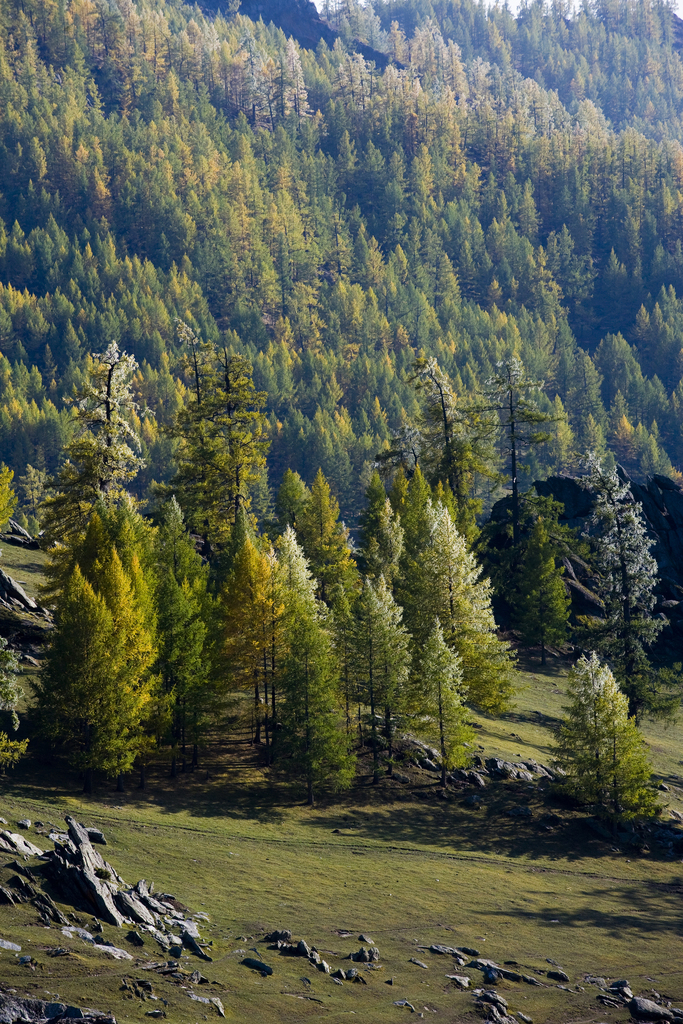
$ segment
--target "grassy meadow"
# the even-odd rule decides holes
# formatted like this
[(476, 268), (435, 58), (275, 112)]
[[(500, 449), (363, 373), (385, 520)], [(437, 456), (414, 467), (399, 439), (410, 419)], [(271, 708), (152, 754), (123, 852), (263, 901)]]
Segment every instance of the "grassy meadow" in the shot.
[[(0, 780), (0, 813), (14, 830), (23, 816), (45, 824), (24, 833), (37, 845), (52, 846), (40, 837), (67, 814), (104, 829), (108, 842), (104, 855), (132, 885), (142, 876), (211, 920), (200, 929), (212, 946), (210, 963), (183, 955), (182, 971), (200, 970), (210, 983), (199, 985), (144, 969), (167, 958), (151, 937), (137, 950), (120, 930), (104, 924), (104, 937), (135, 954), (135, 961), (115, 961), (54, 925), (45, 929), (32, 906), (0, 907), (0, 938), (21, 944), (22, 953), (0, 950), (0, 989), (113, 1011), (118, 1020), (143, 1022), (157, 1008), (171, 1021), (194, 1023), (219, 1017), (214, 1005), (192, 1001), (188, 993), (221, 998), (227, 1019), (236, 1023), (336, 1020), (353, 1015), (363, 1023), (398, 1021), (412, 1012), (393, 1003), (406, 998), (425, 1019), (447, 1022), (479, 1020), (472, 993), (459, 991), (446, 974), (469, 974), (474, 988), (482, 982), (479, 971), (456, 968), (449, 957), (430, 954), (428, 945), (471, 946), (496, 962), (516, 961), (522, 974), (536, 974), (541, 986), (501, 982), (498, 987), (511, 1006), (539, 1023), (627, 1021), (627, 1010), (602, 1007), (585, 975), (628, 979), (635, 993), (658, 992), (683, 1006), (683, 865), (653, 841), (645, 854), (600, 837), (586, 823), (585, 816), (557, 802), (546, 783), (490, 782), (475, 807), (466, 801), (471, 786), (440, 799), (435, 776), (412, 767), (410, 786), (387, 779), (374, 788), (366, 774), (345, 797), (307, 809), (302, 794), (269, 775), (256, 751), (240, 733), (231, 733), (209, 750), (199, 769), (169, 779), (168, 765), (154, 765), (143, 793), (132, 775), (123, 794), (101, 779), (95, 797), (83, 798), (76, 773), (46, 757), (28, 759)], [(541, 669), (531, 658), (522, 664), (515, 708), (498, 720), (475, 716), (477, 741), (483, 755), (547, 761), (566, 683), (566, 664)], [(381, 951), (380, 969), (360, 971), (368, 984), (335, 983), (302, 960), (267, 951), (262, 935), (273, 928), (288, 928), (317, 948), (332, 968), (351, 966), (342, 959), (360, 947), (360, 934), (372, 938)], [(683, 746), (680, 726), (646, 726), (657, 774), (669, 788), (661, 803), (683, 812)], [(24, 561), (9, 568), (8, 548), (2, 563), (34, 593), (41, 554), (13, 549)], [(266, 978), (239, 963), (253, 946), (274, 971)], [(140, 998), (123, 979), (150, 979), (157, 1001)], [(571, 977), (563, 989), (546, 977), (551, 960)], [(512, 818), (505, 812), (522, 803), (533, 808), (531, 818)], [(0, 860), (0, 886), (13, 875), (8, 854)], [(88, 913), (75, 911), (83, 928), (95, 923)]]

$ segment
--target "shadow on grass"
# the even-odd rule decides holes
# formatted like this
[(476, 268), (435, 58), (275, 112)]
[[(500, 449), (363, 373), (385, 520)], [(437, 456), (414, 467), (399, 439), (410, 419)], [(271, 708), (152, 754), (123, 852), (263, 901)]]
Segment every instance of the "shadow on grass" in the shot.
[[(590, 890), (590, 903), (570, 909), (550, 905), (541, 911), (517, 908), (511, 914), (521, 922), (537, 928), (557, 929), (557, 927), (598, 929), (616, 939), (622, 940), (629, 932), (633, 933), (635, 950), (644, 937), (670, 933), (683, 936), (683, 928), (679, 908), (683, 878), (668, 884), (640, 881), (636, 884), (625, 883)], [(489, 910), (482, 908), (480, 914), (482, 918), (510, 920), (511, 910)], [(609, 904), (619, 906), (619, 910), (609, 911)]]
[[(464, 791), (446, 800), (438, 799), (436, 783), (413, 793), (401, 793), (391, 786), (391, 796), (385, 788), (392, 785), (384, 779), (378, 791), (369, 784), (365, 790), (355, 790), (352, 799), (347, 797), (333, 808), (321, 810), (310, 820), (310, 827), (322, 831), (341, 830), (340, 843), (352, 848), (354, 842), (381, 842), (388, 845), (418, 846), (443, 853), (484, 855), (516, 859), (573, 862), (615, 856), (612, 842), (599, 837), (587, 825), (584, 816), (561, 807), (550, 798), (546, 801), (535, 786), (531, 789), (519, 783), (494, 783), (484, 792), (481, 809), (466, 805)], [(507, 812), (522, 805), (532, 807), (532, 817), (513, 817)], [(629, 850), (628, 857), (636, 860), (637, 854)], [(384, 788), (384, 799), (379, 795)]]

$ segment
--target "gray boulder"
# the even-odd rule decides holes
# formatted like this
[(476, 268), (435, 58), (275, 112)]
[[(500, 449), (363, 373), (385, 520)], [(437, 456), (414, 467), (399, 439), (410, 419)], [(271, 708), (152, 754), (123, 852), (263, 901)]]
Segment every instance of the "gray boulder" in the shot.
[(628, 1008), (633, 1018), (640, 1021), (671, 1021), (675, 1019), (675, 1016), (671, 1010), (643, 997), (633, 997), (628, 1004)]
[(30, 611), (38, 611), (38, 605), (25, 592), (20, 584), (16, 582), (13, 578), (0, 569), (0, 596), (7, 602), (12, 603)]
[(115, 896), (115, 901), (118, 908), (125, 917), (130, 919), (139, 923), (155, 926), (156, 922), (154, 916), (144, 904), (132, 893), (118, 892)]

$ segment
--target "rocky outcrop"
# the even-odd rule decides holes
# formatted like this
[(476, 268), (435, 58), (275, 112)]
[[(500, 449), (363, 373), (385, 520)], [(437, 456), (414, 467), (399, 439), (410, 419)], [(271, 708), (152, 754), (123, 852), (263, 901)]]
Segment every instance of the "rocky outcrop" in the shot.
[[(618, 467), (620, 479), (630, 484), (634, 500), (641, 504), (649, 536), (653, 543), (651, 551), (658, 564), (659, 578), (655, 591), (657, 602), (653, 613), (665, 617), (670, 625), (661, 632), (657, 646), (658, 652), (663, 654), (680, 652), (683, 641), (683, 488), (667, 477), (655, 475), (644, 484), (631, 480), (622, 468)], [(589, 518), (593, 508), (594, 496), (581, 479), (565, 476), (555, 476), (533, 484), (540, 496), (551, 496), (563, 504), (564, 509), (560, 522), (576, 530), (579, 535), (589, 529)], [(572, 597), (572, 609), (575, 615), (600, 615), (600, 602), (594, 592), (595, 577), (588, 566), (578, 557), (572, 555), (565, 559), (565, 581)]]
[(10, 518), (6, 528), (0, 536), (1, 541), (12, 545), (34, 550), (39, 549), (39, 542), (26, 530), (22, 527), (14, 520)]
[[(634, 500), (641, 505), (648, 534), (652, 542), (652, 554), (658, 563), (659, 579), (655, 589), (656, 605), (653, 613), (667, 619), (668, 625), (661, 633), (655, 649), (656, 657), (668, 660), (672, 657), (680, 659), (680, 651), (683, 644), (683, 488), (667, 477), (656, 475), (643, 484), (631, 480), (622, 467), (618, 467), (619, 479), (629, 484)], [(559, 522), (575, 531), (578, 537), (591, 532), (590, 518), (596, 497), (580, 478), (559, 475), (535, 482), (534, 488), (541, 497), (552, 497), (564, 506)], [(575, 551), (567, 550), (563, 559), (565, 585), (571, 598), (572, 620), (585, 616), (600, 617), (603, 613), (602, 603), (597, 593), (597, 574)], [(494, 504), (491, 513), (491, 524), (501, 523), (501, 532), (490, 539), (492, 550), (506, 547), (511, 541), (502, 527), (510, 522), (511, 500), (506, 497)], [(497, 611), (503, 624), (510, 618), (504, 604)]]
[(64, 1021), (78, 1019), (91, 1024), (116, 1024), (115, 1016), (87, 1008), (80, 1008), (57, 1002), (48, 1002), (36, 999), (21, 998), (9, 993), (0, 993), (0, 1024), (14, 1024), (18, 1022), (25, 1024), (54, 1024)]

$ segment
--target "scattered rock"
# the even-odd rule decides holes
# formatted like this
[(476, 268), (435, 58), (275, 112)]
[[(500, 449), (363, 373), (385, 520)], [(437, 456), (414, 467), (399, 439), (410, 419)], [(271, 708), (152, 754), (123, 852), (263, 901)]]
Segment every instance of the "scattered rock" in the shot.
[(400, 1007), (410, 1008), (411, 1012), (416, 1012), (414, 1005), (404, 999), (394, 1001), (393, 1005)]
[(494, 1004), (502, 1011), (507, 1012), (508, 1004), (504, 997), (494, 990), (476, 990), (475, 993), (478, 1002), (484, 1002)]
[(549, 979), (561, 982), (567, 982), (570, 980), (568, 975), (564, 971), (560, 969), (552, 970), (547, 972), (547, 976)]
[(98, 828), (89, 826), (86, 830), (88, 837), (91, 843), (103, 845), (107, 845), (106, 839), (102, 831)]
[(201, 959), (208, 962), (212, 962), (212, 957), (207, 954), (199, 945), (197, 941), (191, 933), (184, 927), (181, 932), (181, 938), (183, 946), (188, 949)]
[(465, 989), (469, 987), (470, 983), (470, 979), (468, 976), (453, 974), (446, 974), (445, 977), (450, 980), (454, 981), (461, 989)]
[(31, 826), (31, 820), (27, 818), (26, 819), (22, 819), (18, 821), (18, 827), (25, 829), (29, 829)]
[(673, 1021), (675, 1018), (671, 1010), (643, 997), (633, 997), (628, 1004), (628, 1008), (633, 1018), (640, 1021)]
[(308, 958), (310, 958), (311, 951), (305, 940), (301, 939), (296, 947), (296, 955)]
[(274, 942), (281, 941), (291, 943), (292, 939), (292, 931), (285, 929), (281, 930), (275, 930), (264, 937), (264, 941), (269, 942)]
[(19, 834), (13, 833), (7, 830), (0, 830), (0, 848), (13, 853), (17, 852), (26, 856), (43, 856), (43, 851)]
[(273, 974), (273, 970), (270, 966), (255, 958), (247, 957), (241, 960), (241, 964), (248, 967), (253, 970), (259, 971), (261, 974), (269, 976)]
[(9, 993), (0, 993), (0, 1022), (22, 1022), (22, 1024), (45, 1024), (49, 1021), (75, 1019), (79, 1019), (88, 1024), (116, 1024), (115, 1016), (88, 1008), (80, 1008), (62, 1003), (48, 1002), (36, 999), (20, 998)]
[(368, 963), (378, 961), (380, 958), (380, 954), (379, 949), (375, 946), (370, 946), (369, 950), (362, 946), (356, 953), (349, 954), (348, 959), (357, 962)]
[(398, 771), (394, 770), (392, 777), (398, 782), (402, 784), (410, 784), (410, 777)]
[(517, 805), (509, 810), (507, 813), (509, 817), (530, 817), (533, 815), (532, 808), (527, 805)]
[(410, 958), (408, 962), (412, 963), (424, 969), (428, 969), (428, 965), (421, 961), (415, 958)]
[(0, 949), (4, 949), (10, 951), (21, 952), (21, 946), (17, 944), (10, 941), (6, 940), (0, 938)]
[(424, 757), (419, 760), (419, 766), (426, 770), (431, 772), (438, 773), (441, 771), (440, 767), (433, 761), (429, 758)]
[(358, 936), (358, 941), (365, 943), (371, 946), (375, 945), (374, 941), (370, 938), (363, 934)]

